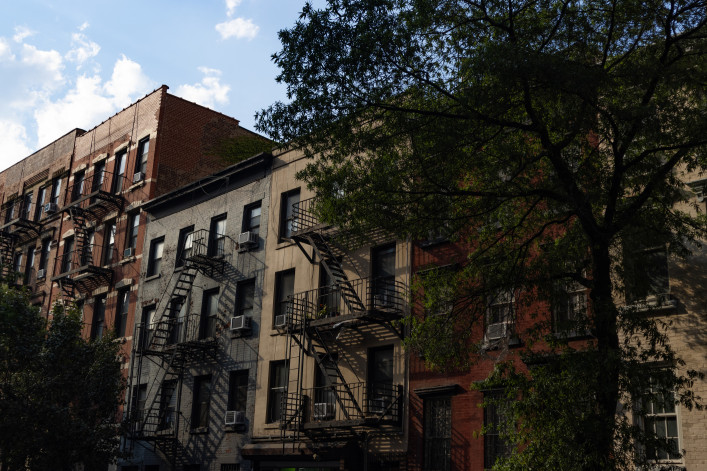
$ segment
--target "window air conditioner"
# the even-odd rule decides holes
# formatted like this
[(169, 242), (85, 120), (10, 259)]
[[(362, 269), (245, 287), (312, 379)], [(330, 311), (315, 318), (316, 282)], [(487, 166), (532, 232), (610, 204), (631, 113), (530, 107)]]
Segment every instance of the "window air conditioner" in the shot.
[(505, 337), (507, 332), (507, 323), (497, 323), (495, 324), (491, 324), (487, 326), (486, 333), (486, 338), (489, 340), (495, 340), (500, 339)]
[(144, 174), (141, 172), (137, 172), (135, 173), (134, 173), (132, 181), (133, 184), (137, 183), (143, 180), (144, 178)]
[(287, 316), (286, 314), (283, 314), (275, 316), (275, 327), (277, 328), (281, 328), (286, 326), (287, 320)]
[(239, 316), (231, 317), (230, 330), (233, 331), (246, 331), (251, 329), (251, 318), (243, 315)]
[(246, 251), (251, 248), (254, 248), (258, 246), (258, 234), (251, 231), (247, 231), (240, 234), (238, 238), (239, 251)]
[(127, 258), (133, 256), (135, 251), (135, 249), (131, 247), (125, 249), (123, 254), (123, 258)]
[(369, 412), (375, 414), (383, 414), (388, 406), (386, 398), (379, 397), (377, 398), (372, 398), (369, 402)]
[(53, 214), (57, 212), (58, 210), (58, 205), (55, 203), (46, 203), (44, 206), (44, 213), (47, 214)]
[(46, 274), (46, 270), (44, 269), (39, 269), (37, 272), (37, 279), (40, 279), (45, 278)]
[(246, 421), (245, 416), (245, 411), (226, 411), (225, 416), (225, 425), (233, 425), (237, 426), (241, 425), (245, 425)]
[(334, 416), (334, 408), (332, 404), (325, 402), (320, 403), (314, 403), (313, 410), (313, 418), (318, 419), (332, 419)]

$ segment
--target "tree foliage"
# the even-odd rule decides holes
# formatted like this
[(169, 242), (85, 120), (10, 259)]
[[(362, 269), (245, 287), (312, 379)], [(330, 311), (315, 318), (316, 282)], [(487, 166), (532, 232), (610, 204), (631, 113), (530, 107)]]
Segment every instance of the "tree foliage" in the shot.
[[(699, 404), (689, 388), (697, 374), (685, 368), (671, 347), (663, 322), (624, 302), (627, 291), (647, 293), (651, 286), (635, 276), (630, 287), (622, 281), (638, 271), (650, 272), (650, 258), (632, 260), (631, 248), (666, 247), (672, 257), (687, 257), (707, 234), (707, 226), (681, 180), (705, 170), (707, 115), (707, 2), (699, 0), (598, 1), (512, 0), (329, 0), (322, 10), (306, 4), (296, 25), (279, 33), (283, 48), (273, 56), (291, 101), (277, 103), (258, 114), (258, 128), (316, 158), (299, 176), (319, 192), (319, 214), (350, 231), (362, 233), (379, 226), (401, 237), (423, 238), (440, 229), (469, 252), (460, 269), (423, 286), (428, 308), (453, 291), (457, 301), (448, 315), (413, 319), (408, 343), (434, 365), (464, 367), (467, 362), (492, 355), (500, 365), (485, 386), (506, 386), (515, 423), (528, 424), (506, 431), (521, 447), (496, 466), (511, 469), (623, 469), (642, 459), (636, 445), (655, 441), (615, 408), (617, 403), (640, 416), (636, 401), (656, 374), (655, 364), (667, 366), (660, 380), (687, 408)], [(533, 368), (485, 348), (481, 331), (489, 301), (503, 291), (515, 297), (515, 323), (535, 318), (528, 331), (516, 333), (529, 355), (543, 357), (545, 366)], [(571, 285), (588, 290), (590, 314), (574, 327), (591, 333), (586, 343), (570, 345), (552, 336), (547, 311)], [(568, 398), (556, 416), (551, 398)], [(554, 445), (538, 448), (548, 435)], [(457, 342), (441, 346), (440, 338)], [(537, 465), (541, 456), (550, 467)]]
[(66, 310), (58, 304), (54, 307), (52, 319), (48, 324), (36, 308), (30, 305), (27, 293), (1, 285), (0, 290), (0, 430), (0, 469), (4, 471), (25, 470), (72, 470), (76, 464), (83, 463), (86, 469), (99, 469), (118, 455), (120, 429), (117, 423), (117, 415), (124, 389), (124, 380), (120, 371), (119, 346), (108, 336), (96, 341), (86, 341), (81, 335), (83, 324), (79, 312), (73, 307)]

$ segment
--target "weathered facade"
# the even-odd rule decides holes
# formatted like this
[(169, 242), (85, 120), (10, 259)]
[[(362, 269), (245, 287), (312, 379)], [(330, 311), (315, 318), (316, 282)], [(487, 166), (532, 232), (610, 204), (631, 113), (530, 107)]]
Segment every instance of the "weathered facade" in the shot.
[(149, 214), (146, 226), (146, 242), (150, 255), (143, 258), (137, 304), (141, 319), (136, 326), (130, 373), (131, 399), (129, 414), (132, 424), (125, 445), (134, 456), (122, 464), (122, 469), (148, 469), (152, 465), (165, 469), (251, 469), (241, 458), (240, 450), (250, 437), (256, 398), (256, 377), (259, 365), (259, 335), (262, 329), (261, 317), (265, 266), (265, 240), (269, 229), (270, 173), (271, 155), (261, 154), (157, 198), (142, 207)]
[(294, 176), (307, 163), (299, 151), (291, 150), (276, 155), (273, 164), (260, 335), (260, 359), (256, 387), (259, 392), (256, 400), (251, 443), (244, 448), (243, 454), (253, 462), (254, 469), (264, 471), (287, 469), (357, 470), (404, 469), (406, 448), (407, 407), (406, 402), (407, 356), (401, 344), (401, 332), (395, 322), (407, 313), (407, 290), (409, 275), (409, 244), (384, 237), (365, 244), (355, 244), (335, 228), (318, 222), (312, 203), (314, 195)]

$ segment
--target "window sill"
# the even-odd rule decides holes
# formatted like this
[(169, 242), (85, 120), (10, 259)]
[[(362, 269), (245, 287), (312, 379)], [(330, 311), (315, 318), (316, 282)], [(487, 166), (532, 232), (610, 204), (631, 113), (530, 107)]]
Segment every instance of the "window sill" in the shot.
[(288, 247), (295, 245), (294, 241), (290, 239), (282, 239), (278, 240), (278, 245), (276, 246), (276, 250), (282, 249)]
[(190, 434), (195, 435), (204, 434), (208, 434), (208, 427), (204, 426), (206, 427), (201, 427), (193, 428), (190, 430)]
[(157, 279), (161, 277), (161, 273), (159, 273), (154, 275), (148, 276), (143, 280), (146, 282), (151, 281)]
[(593, 336), (590, 330), (580, 331), (568, 330), (566, 331), (557, 331), (552, 333), (553, 337), (557, 339), (566, 340), (577, 340), (590, 338)]
[(128, 187), (127, 191), (130, 192), (134, 191), (144, 186), (146, 181), (144, 178), (143, 180), (131, 185), (132, 186)]
[(137, 257), (133, 255), (122, 259), (122, 260), (118, 262), (122, 265), (136, 261)]

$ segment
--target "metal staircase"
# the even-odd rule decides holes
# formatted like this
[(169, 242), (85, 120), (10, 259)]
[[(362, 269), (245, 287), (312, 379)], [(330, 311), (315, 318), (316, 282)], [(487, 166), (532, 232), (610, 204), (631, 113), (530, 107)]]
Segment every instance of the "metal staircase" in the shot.
[(179, 416), (183, 378), (187, 367), (193, 359), (207, 357), (215, 353), (217, 342), (214, 337), (202, 338), (200, 326), (200, 316), (182, 314), (191, 294), (195, 280), (200, 272), (209, 278), (223, 273), (224, 261), (222, 256), (209, 255), (208, 246), (210, 239), (208, 230), (192, 232), (192, 253), (185, 259), (168, 297), (163, 299), (166, 303), (152, 323), (136, 323), (133, 347), (131, 358), (130, 375), (133, 385), (137, 385), (146, 372), (148, 362), (154, 367), (150, 370), (149, 384), (145, 396), (148, 400), (143, 410), (138, 410), (137, 387), (133, 387), (127, 416), (130, 420), (129, 447), (134, 447), (136, 440), (149, 442), (169, 456), (174, 464), (178, 458), (177, 450), (183, 449), (179, 442)]
[(0, 231), (0, 275), (4, 281), (7, 281), (13, 273), (14, 268), (13, 265), (13, 261), (15, 241), (15, 235), (5, 231)]
[[(374, 302), (375, 282), (369, 279), (349, 280), (342, 266), (341, 257), (346, 253), (336, 242), (336, 228), (320, 223), (314, 215), (313, 200), (305, 200), (293, 206), (293, 213), (297, 222), (292, 238), (310, 262), (322, 266), (329, 278), (330, 286), (292, 295), (288, 302), (286, 327), (280, 330), (288, 335), (287, 358), (289, 362), (288, 393), (284, 396), (280, 423), (284, 442), (285, 430), (294, 431), (295, 441), (302, 431), (312, 438), (335, 430), (338, 435), (356, 436), (384, 422), (397, 424), (400, 418), (401, 389), (396, 387), (391, 390), (383, 408), (369, 407), (369, 385), (357, 379), (355, 383), (348, 382), (335, 358), (337, 347), (337, 336), (344, 324), (353, 325), (388, 322), (392, 317), (381, 316)], [(307, 356), (312, 356), (320, 371), (323, 385), (310, 389), (303, 389), (302, 378), (304, 361)], [(317, 396), (332, 403), (315, 403)], [(331, 295), (336, 295), (332, 306), (328, 305)]]

